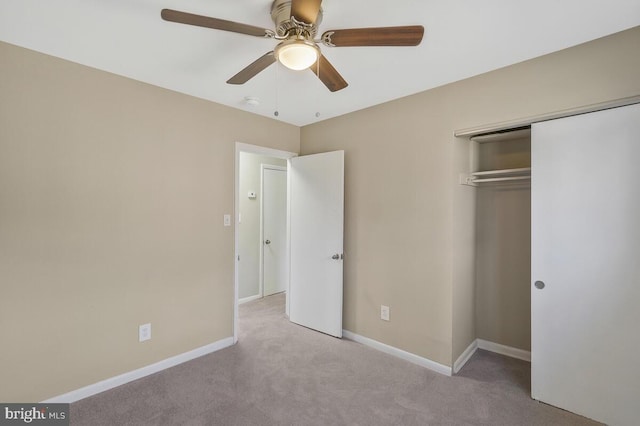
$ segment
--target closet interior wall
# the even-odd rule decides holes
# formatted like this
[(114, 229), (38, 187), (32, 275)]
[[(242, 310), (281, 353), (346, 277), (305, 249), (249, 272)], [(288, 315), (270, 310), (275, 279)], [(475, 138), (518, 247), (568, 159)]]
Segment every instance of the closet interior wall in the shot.
[[(477, 338), (527, 351), (531, 351), (531, 306), (530, 287), (531, 265), (531, 188), (529, 179), (477, 184), (476, 199), (476, 334)], [(531, 132), (513, 132), (513, 139), (502, 135), (494, 141), (490, 139), (480, 143), (472, 140), (472, 160), (474, 171), (530, 168)]]

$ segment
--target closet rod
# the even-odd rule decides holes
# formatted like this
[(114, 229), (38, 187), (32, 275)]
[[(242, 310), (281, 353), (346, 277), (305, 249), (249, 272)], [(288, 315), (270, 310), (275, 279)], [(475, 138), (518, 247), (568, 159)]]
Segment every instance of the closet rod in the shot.
[(490, 182), (506, 181), (523, 180), (529, 180), (532, 178), (529, 176), (514, 176), (512, 177), (507, 177), (491, 178), (477, 179), (473, 179), (471, 182), (475, 183)]

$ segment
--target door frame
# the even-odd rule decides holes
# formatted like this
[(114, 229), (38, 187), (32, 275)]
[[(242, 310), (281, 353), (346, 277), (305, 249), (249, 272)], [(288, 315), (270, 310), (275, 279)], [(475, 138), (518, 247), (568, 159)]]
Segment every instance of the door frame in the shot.
[[(260, 205), (260, 229), (259, 233), (260, 239), (259, 266), (260, 264), (259, 273), (259, 295), (264, 298), (264, 224), (264, 193), (265, 195), (264, 186), (264, 173), (265, 169), (275, 170), (287, 172), (287, 167), (286, 167), (262, 163), (260, 167), (260, 180), (261, 178), (260, 186), (261, 190)], [(285, 215), (288, 215), (288, 208), (285, 207)], [(288, 178), (287, 176), (286, 187), (288, 192)], [(286, 255), (287, 250), (285, 250)]]
[(239, 174), (240, 152), (263, 155), (286, 160), (298, 156), (298, 153), (286, 151), (238, 142), (235, 145), (234, 176), (234, 228), (234, 296), (233, 335), (233, 344), (237, 343), (238, 339), (238, 329), (239, 283), (238, 279), (239, 265), (239, 195)]

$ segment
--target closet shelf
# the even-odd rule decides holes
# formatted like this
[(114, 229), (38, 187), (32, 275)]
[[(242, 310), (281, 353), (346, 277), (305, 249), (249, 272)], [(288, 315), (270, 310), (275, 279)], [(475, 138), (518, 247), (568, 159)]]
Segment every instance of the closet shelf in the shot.
[(461, 178), (461, 184), (475, 186), (480, 183), (515, 181), (531, 180), (531, 170), (530, 166), (525, 168), (519, 168), (498, 170), (494, 170), (473, 172), (468, 175)]
[(531, 172), (530, 166), (525, 168), (518, 168), (498, 170), (480, 171), (471, 173), (472, 176), (482, 177), (503, 176), (516, 176), (514, 175), (523, 176), (530, 176)]

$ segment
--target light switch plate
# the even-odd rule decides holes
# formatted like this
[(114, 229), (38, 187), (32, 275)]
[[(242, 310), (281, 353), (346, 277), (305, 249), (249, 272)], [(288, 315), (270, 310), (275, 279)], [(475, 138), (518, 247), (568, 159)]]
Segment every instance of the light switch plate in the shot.
[(139, 342), (141, 342), (146, 341), (151, 339), (151, 325), (152, 324), (148, 323), (139, 326)]
[(231, 216), (229, 214), (225, 214), (224, 217), (224, 226), (226, 227), (231, 225)]
[(390, 319), (390, 309), (388, 306), (382, 305), (381, 306), (380, 317), (382, 320), (389, 321)]

